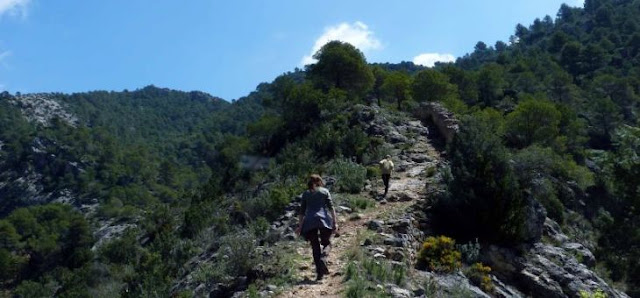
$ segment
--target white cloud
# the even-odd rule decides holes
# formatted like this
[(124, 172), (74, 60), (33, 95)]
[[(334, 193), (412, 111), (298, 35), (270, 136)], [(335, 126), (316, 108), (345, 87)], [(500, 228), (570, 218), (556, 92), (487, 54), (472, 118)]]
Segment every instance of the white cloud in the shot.
[(4, 66), (6, 69), (7, 65), (6, 63), (7, 62), (3, 61), (11, 55), (11, 51), (0, 51), (0, 65)]
[(4, 51), (0, 52), (0, 62), (11, 55), (11, 52), (9, 51)]
[(413, 58), (413, 63), (419, 65), (425, 66), (428, 67), (433, 67), (436, 62), (454, 62), (456, 58), (452, 54), (430, 53), (423, 53)]
[(31, 0), (0, 0), (0, 16), (6, 13), (16, 16), (26, 16), (26, 10), (28, 5)]
[(381, 48), (382, 46), (380, 41), (375, 37), (373, 32), (369, 29), (367, 25), (359, 21), (350, 24), (345, 22), (337, 25), (325, 28), (324, 32), (320, 37), (316, 39), (315, 43), (309, 55), (304, 56), (301, 61), (302, 66), (303, 65), (311, 64), (317, 61), (311, 57), (323, 46), (330, 41), (338, 40), (349, 43), (364, 52)]

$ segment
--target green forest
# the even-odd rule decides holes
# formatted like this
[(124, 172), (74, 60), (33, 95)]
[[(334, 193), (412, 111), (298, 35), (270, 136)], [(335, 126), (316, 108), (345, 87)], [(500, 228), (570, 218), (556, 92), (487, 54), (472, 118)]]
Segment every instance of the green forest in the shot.
[[(438, 231), (461, 242), (472, 240), (514, 247), (529, 242), (523, 220), (531, 198), (543, 206), (548, 216), (594, 247), (598, 274), (633, 297), (640, 297), (640, 0), (586, 0), (583, 9), (562, 5), (555, 17), (546, 16), (527, 25), (517, 24), (510, 40), (489, 45), (479, 41), (471, 52), (452, 63), (438, 63), (431, 69), (405, 62), (398, 64), (368, 64), (362, 52), (349, 44), (332, 40), (313, 55), (317, 62), (257, 86), (254, 92), (231, 103), (200, 92), (185, 92), (149, 86), (134, 91), (55, 94), (45, 95), (63, 104), (79, 121), (75, 124), (54, 118), (49, 125), (35, 124), (22, 117), (19, 104), (24, 95), (0, 93), (0, 293), (20, 297), (69, 297), (116, 296), (141, 297), (190, 296), (172, 289), (189, 270), (188, 261), (207, 250), (228, 248), (236, 252), (229, 260), (219, 259), (207, 277), (223, 281), (246, 275), (251, 282), (288, 274), (285, 258), (271, 257), (268, 261), (249, 258), (247, 254), (260, 243), (269, 243), (268, 227), (303, 189), (305, 176), (316, 172), (340, 177), (337, 187), (343, 192), (360, 193), (365, 180), (376, 175), (375, 163), (388, 153), (383, 140), (364, 131), (357, 119), (363, 106), (377, 105), (392, 111), (414, 111), (424, 102), (440, 102), (460, 120), (460, 130), (445, 150), (448, 166), (439, 170), (444, 182), (443, 190), (432, 198)], [(33, 177), (43, 193), (71, 192), (76, 196), (72, 204), (26, 201), (14, 182), (24, 176)], [(94, 247), (96, 229), (105, 221), (131, 225), (122, 236)], [(242, 164), (247, 155), (267, 158), (268, 166), (257, 168)], [(258, 261), (274, 263), (263, 277), (251, 273)], [(96, 207), (86, 217), (79, 211), (84, 204)]]

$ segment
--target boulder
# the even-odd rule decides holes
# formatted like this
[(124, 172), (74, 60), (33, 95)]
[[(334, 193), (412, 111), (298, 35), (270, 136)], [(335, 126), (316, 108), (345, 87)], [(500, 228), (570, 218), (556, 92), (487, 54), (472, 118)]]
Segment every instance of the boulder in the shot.
[(398, 247), (403, 247), (404, 245), (404, 239), (396, 237), (390, 237), (385, 239), (384, 239), (383, 243), (386, 245)]
[(411, 226), (411, 220), (409, 219), (399, 219), (401, 220), (396, 220), (388, 222), (388, 225), (396, 232), (400, 233), (405, 234), (409, 233), (409, 230)]
[(370, 135), (377, 136), (381, 136), (385, 135), (385, 130), (384, 126), (378, 124), (374, 124), (368, 127), (367, 132)]
[(354, 211), (350, 208), (345, 206), (339, 206), (336, 208), (339, 213), (349, 213), (349, 214), (353, 212)]
[(418, 199), (418, 195), (416, 193), (408, 191), (398, 191), (400, 192), (395, 192), (389, 195), (387, 199), (392, 202), (399, 201), (411, 201), (416, 200)]
[(401, 262), (405, 260), (406, 256), (402, 248), (389, 248), (385, 253), (386, 257), (394, 261)]
[(390, 131), (386, 136), (387, 141), (388, 141), (393, 144), (404, 143), (408, 142), (408, 138), (396, 131)]
[(419, 271), (418, 274), (423, 276), (428, 281), (427, 284), (431, 287), (427, 292), (437, 291), (436, 293), (432, 293), (433, 297), (462, 297), (485, 298), (490, 298), (491, 296), (483, 291), (479, 288), (471, 284), (467, 278), (462, 273), (444, 274), (436, 274), (431, 272)]
[(410, 157), (413, 162), (420, 163), (431, 161), (431, 159), (429, 155), (425, 154), (412, 154)]
[(564, 243), (568, 241), (569, 241), (569, 237), (562, 233), (559, 224), (553, 220), (549, 219), (551, 218), (546, 218), (545, 221), (543, 228), (543, 234), (551, 238), (558, 243)]
[(372, 220), (367, 223), (367, 225), (368, 229), (376, 231), (382, 230), (384, 226), (384, 222), (380, 220)]
[(572, 254), (577, 257), (578, 261), (582, 263), (591, 268), (595, 266), (596, 259), (592, 252), (583, 245), (579, 243), (572, 242), (570, 243), (566, 243), (562, 245), (564, 249)]
[(278, 288), (277, 286), (270, 284), (266, 286), (266, 289), (269, 291), (275, 292)]
[(412, 293), (409, 290), (403, 289), (394, 284), (386, 284), (385, 287), (386, 291), (391, 297), (396, 298), (408, 298), (413, 297)]

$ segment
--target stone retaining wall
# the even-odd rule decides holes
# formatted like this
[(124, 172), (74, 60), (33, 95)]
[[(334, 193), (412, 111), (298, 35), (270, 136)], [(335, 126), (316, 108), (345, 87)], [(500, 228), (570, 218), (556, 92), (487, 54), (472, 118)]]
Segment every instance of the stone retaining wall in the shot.
[(459, 128), (458, 120), (454, 117), (453, 113), (449, 112), (446, 108), (439, 103), (435, 102), (423, 102), (418, 109), (414, 111), (414, 115), (421, 120), (432, 122), (437, 128), (439, 133), (445, 140), (447, 144), (452, 141)]

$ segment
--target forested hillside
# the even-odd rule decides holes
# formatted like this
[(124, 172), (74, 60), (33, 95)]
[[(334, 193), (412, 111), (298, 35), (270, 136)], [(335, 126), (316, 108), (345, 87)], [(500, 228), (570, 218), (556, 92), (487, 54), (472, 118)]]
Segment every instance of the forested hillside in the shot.
[[(451, 163), (453, 178), (450, 195), (456, 203), (442, 208), (469, 206), (495, 206), (493, 219), (482, 219), (479, 213), (462, 211), (458, 217), (448, 219), (464, 219), (457, 232), (468, 233), (468, 226), (482, 227), (466, 236), (488, 234), (484, 237), (498, 237), (505, 241), (517, 241), (519, 228), (516, 207), (504, 205), (501, 201), (509, 198), (517, 206), (519, 197), (533, 197), (545, 206), (548, 216), (574, 230), (595, 252), (602, 269), (613, 281), (626, 281), (629, 294), (639, 296), (640, 224), (637, 210), (640, 202), (638, 171), (640, 87), (640, 26), (640, 1), (585, 1), (584, 9), (562, 5), (555, 20), (549, 16), (535, 20), (529, 27), (518, 24), (508, 44), (500, 41), (492, 47), (479, 41), (472, 53), (458, 60), (454, 65), (441, 65), (435, 69), (448, 87), (440, 89), (440, 98), (459, 98), (475, 112), (458, 109), (464, 115), (460, 136), (452, 148)], [(472, 192), (462, 189), (475, 184)], [(514, 220), (510, 224), (504, 221), (510, 217)]]
[[(5, 292), (25, 297), (151, 296), (190, 295), (195, 289), (183, 285), (194, 279), (221, 296), (262, 286), (267, 279), (291, 284), (287, 252), (279, 251), (272, 224), (304, 187), (304, 178), (310, 173), (320, 173), (335, 180), (332, 191), (345, 195), (357, 194), (380, 176), (375, 162), (392, 151), (387, 141), (389, 130), (376, 124), (371, 106), (398, 125), (410, 120), (401, 113), (418, 111), (424, 102), (439, 102), (460, 120), (458, 132), (442, 153), (449, 163), (430, 173), (442, 181), (428, 199), (433, 204), (423, 210), (432, 218), (434, 232), (466, 243), (474, 240), (483, 247), (497, 245), (524, 252), (537, 242), (554, 243), (540, 235), (545, 216), (558, 223), (567, 236), (596, 254), (590, 268), (612, 285), (634, 297), (640, 296), (640, 115), (640, 0), (586, 0), (584, 9), (563, 5), (555, 18), (547, 16), (527, 26), (518, 24), (511, 39), (491, 46), (479, 41), (473, 51), (455, 62), (424, 68), (408, 63), (368, 65), (362, 52), (348, 44), (333, 40), (314, 55), (318, 62), (259, 85), (254, 92), (232, 104), (200, 92), (183, 92), (150, 86), (136, 91), (14, 95), (3, 93), (0, 97), (0, 253), (0, 284)], [(249, 157), (264, 161), (261, 166), (244, 162)], [(353, 199), (350, 205), (366, 205), (365, 201)], [(105, 238), (104, 229), (119, 230)], [(404, 136), (391, 136), (401, 142)]]

